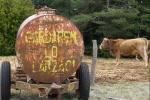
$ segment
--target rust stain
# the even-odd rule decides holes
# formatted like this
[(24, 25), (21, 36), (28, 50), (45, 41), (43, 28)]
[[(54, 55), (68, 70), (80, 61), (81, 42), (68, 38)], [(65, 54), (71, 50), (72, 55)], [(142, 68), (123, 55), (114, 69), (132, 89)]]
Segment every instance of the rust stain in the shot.
[(81, 34), (75, 25), (69, 20), (61, 16), (52, 14), (38, 14), (28, 18), (28, 19), (23, 22), (17, 34), (16, 45), (16, 52), (18, 60), (23, 64), (23, 68), (26, 73), (27, 74), (32, 78), (41, 82), (51, 83), (56, 81), (55, 76), (60, 73), (61, 73), (61, 79), (62, 81), (72, 75), (77, 69), (80, 66), (82, 59), (84, 51), (84, 46), (83, 39)]

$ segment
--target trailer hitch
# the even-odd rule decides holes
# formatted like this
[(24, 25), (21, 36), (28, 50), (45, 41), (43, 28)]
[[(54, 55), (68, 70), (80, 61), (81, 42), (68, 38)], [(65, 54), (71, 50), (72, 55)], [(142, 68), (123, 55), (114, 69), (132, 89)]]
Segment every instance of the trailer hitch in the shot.
[[(62, 90), (63, 89), (62, 86), (55, 83), (52, 83), (49, 88), (47, 92), (45, 87), (40, 87), (38, 88), (40, 92), (39, 95), (39, 97), (47, 97), (51, 90), (54, 89), (58, 91)], [(60, 92), (58, 92), (58, 93), (59, 93)]]

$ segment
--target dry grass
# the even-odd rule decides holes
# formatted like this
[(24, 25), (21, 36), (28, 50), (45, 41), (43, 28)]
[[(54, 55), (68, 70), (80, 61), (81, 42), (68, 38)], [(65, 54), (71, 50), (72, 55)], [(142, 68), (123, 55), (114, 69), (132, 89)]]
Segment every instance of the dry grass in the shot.
[[(149, 88), (150, 90), (149, 83), (149, 79), (150, 73), (149, 67), (145, 67), (144, 65), (144, 61), (140, 60), (141, 61), (137, 61), (134, 59), (121, 59), (120, 61), (120, 65), (116, 67), (115, 64), (115, 59), (106, 59), (98, 58), (97, 60), (95, 76), (96, 80), (96, 84), (92, 85), (91, 87), (90, 96), (90, 100), (150, 100), (149, 97)], [(38, 94), (34, 94), (26, 91), (22, 91), (19, 97), (19, 91), (13, 90), (12, 91), (12, 99), (10, 100), (41, 100), (38, 96)], [(11, 56), (7, 57), (0, 57), (0, 61), (2, 62), (2, 61), (6, 60), (10, 61), (12, 68), (12, 70), (15, 70), (15, 66), (17, 66), (17, 63), (15, 63), (16, 59), (14, 56)], [(62, 97), (63, 100), (77, 100), (75, 94), (75, 92), (70, 92), (72, 93), (63, 94)], [(89, 69), (91, 69), (92, 59), (91, 57), (84, 57), (83, 61), (87, 62), (89, 66)]]

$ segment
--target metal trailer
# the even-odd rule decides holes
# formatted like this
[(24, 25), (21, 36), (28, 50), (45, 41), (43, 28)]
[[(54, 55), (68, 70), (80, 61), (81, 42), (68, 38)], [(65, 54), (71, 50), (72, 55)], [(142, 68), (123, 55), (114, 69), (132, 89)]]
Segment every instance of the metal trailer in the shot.
[(80, 32), (76, 26), (68, 19), (61, 16), (55, 14), (55, 9), (52, 9), (45, 6), (37, 11), (37, 13), (27, 18), (21, 25), (18, 31), (17, 35), (15, 48), (16, 52), (17, 59), (20, 66), (17, 66), (15, 75), (16, 77), (15, 81), (12, 81), (10, 76), (11, 74), (11, 66), (9, 61), (3, 61), (1, 65), (0, 80), (0, 96), (1, 100), (10, 100), (11, 86), (14, 85), (15, 89), (24, 90), (30, 91), (34, 93), (38, 93), (40, 97), (44, 97), (49, 98), (50, 95), (56, 95), (56, 99), (59, 100), (61, 99), (61, 94), (71, 91), (75, 90), (78, 95), (78, 98), (84, 100), (88, 100), (89, 96), (90, 86), (90, 82), (89, 71), (88, 66), (86, 62), (82, 62), (82, 58), (84, 54), (84, 45), (83, 38)]

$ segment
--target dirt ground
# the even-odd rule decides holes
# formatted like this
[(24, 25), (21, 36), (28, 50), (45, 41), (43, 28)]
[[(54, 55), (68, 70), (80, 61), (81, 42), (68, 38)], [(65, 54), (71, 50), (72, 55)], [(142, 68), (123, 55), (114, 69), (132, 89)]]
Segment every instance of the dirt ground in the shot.
[[(140, 61), (135, 60), (134, 58), (130, 59), (123, 59), (123, 57), (120, 61), (120, 65), (119, 66), (115, 66), (115, 59), (111, 58), (107, 59), (101, 58), (97, 58), (96, 64), (95, 75), (95, 81), (96, 83), (107, 82), (111, 83), (122, 82), (136, 81), (141, 82), (149, 82), (150, 70), (150, 65), (149, 67), (145, 67), (144, 64), (144, 62), (141, 58)], [(15, 56), (10, 56), (6, 57), (0, 57), (0, 63), (5, 60), (10, 61), (11, 65), (12, 73), (13, 74), (15, 69), (18, 64), (17, 60)], [(89, 67), (90, 71), (91, 70), (92, 62), (92, 57), (87, 57), (86, 55), (83, 59), (83, 61), (88, 63)]]
[[(120, 63), (119, 66), (115, 66), (115, 61), (116, 63), (115, 59), (111, 58), (107, 59), (102, 58), (98, 58), (97, 61), (95, 71), (95, 82), (101, 83), (102, 82), (116, 83), (117, 82), (127, 82), (131, 81), (144, 82), (149, 82), (150, 74), (150, 65), (149, 67), (145, 67), (144, 64), (144, 62), (141, 58), (140, 61), (135, 60), (134, 58), (130, 59), (120, 59)], [(93, 58), (89, 57), (84, 57), (84, 61), (87, 62), (91, 70), (92, 63), (92, 60), (89, 60)]]

